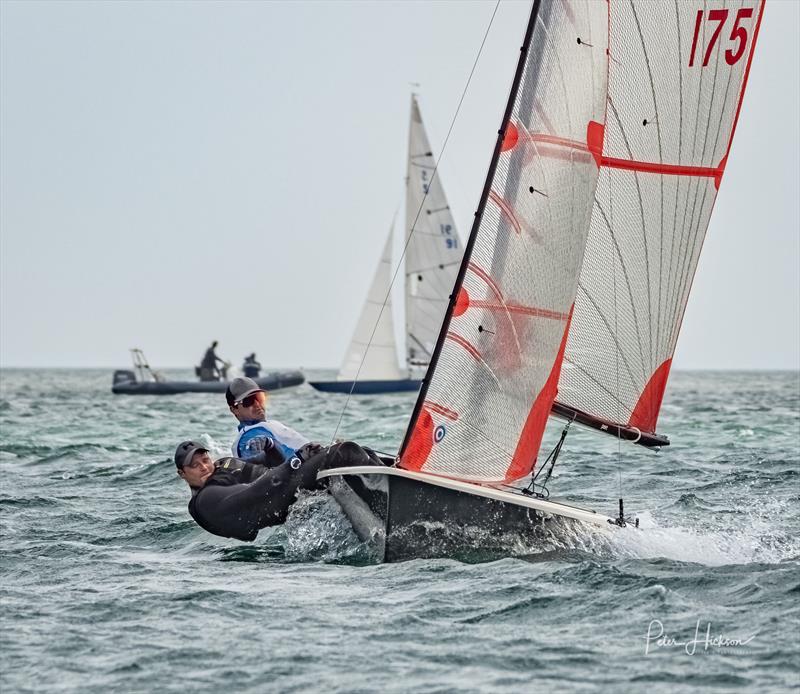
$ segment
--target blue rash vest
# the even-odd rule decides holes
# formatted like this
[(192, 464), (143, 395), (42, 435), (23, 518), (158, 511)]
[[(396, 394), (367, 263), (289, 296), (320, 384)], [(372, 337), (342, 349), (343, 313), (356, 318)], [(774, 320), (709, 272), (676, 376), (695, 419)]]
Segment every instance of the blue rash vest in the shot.
[[(269, 419), (264, 421), (254, 420), (247, 420), (239, 423), (238, 428), (239, 433), (232, 446), (232, 452), (235, 457), (246, 460), (265, 450), (272, 448), (279, 450), (285, 460), (296, 456), (296, 450), (311, 441), (296, 431), (276, 420)], [(262, 446), (255, 441), (266, 439)]]

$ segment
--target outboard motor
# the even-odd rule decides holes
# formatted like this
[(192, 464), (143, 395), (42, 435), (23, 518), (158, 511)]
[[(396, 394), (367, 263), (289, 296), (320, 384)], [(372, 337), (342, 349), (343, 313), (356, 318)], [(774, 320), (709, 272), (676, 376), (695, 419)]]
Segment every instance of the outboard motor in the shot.
[(136, 376), (134, 372), (130, 370), (116, 370), (113, 375), (113, 386), (129, 383), (136, 383), (137, 381)]

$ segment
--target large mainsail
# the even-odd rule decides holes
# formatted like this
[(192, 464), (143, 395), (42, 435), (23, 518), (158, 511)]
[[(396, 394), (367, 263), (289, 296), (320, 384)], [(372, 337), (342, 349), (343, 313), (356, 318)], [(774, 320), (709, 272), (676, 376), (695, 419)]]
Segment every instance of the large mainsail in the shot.
[(337, 377), (338, 381), (371, 380), (398, 380), (403, 377), (397, 363), (397, 352), (394, 329), (390, 288), (392, 274), (391, 259), (393, 232), (393, 226), (389, 234), (349, 346)]
[(469, 480), (496, 481), (520, 478), (532, 470), (555, 394), (593, 205), (606, 100), (608, 5), (597, 0), (548, 2), (535, 1), (497, 145), (447, 314), (401, 451), (400, 466)]
[(455, 222), (444, 192), (440, 170), (434, 174), (436, 164), (422, 120), (416, 97), (412, 94), (409, 134), (406, 188), (406, 237), (407, 241), (405, 279), (406, 337), (406, 360), (409, 366), (427, 365), (431, 357), (460, 264), (463, 250), (457, 234)]
[(610, 3), (608, 103), (600, 172), (587, 245), (560, 381), (556, 410), (567, 416), (587, 412), (585, 422), (615, 434), (619, 431), (611, 422), (628, 428), (624, 436), (654, 446), (667, 440), (646, 435), (654, 432), (689, 292), (713, 206), (728, 157), (764, 5), (756, 0), (712, 0), (700, 3), (614, 0)]

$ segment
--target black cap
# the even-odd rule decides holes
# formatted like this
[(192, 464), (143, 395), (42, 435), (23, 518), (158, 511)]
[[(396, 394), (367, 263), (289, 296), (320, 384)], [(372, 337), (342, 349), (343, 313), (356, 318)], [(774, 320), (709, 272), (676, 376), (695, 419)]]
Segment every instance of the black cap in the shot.
[(186, 463), (190, 462), (195, 453), (200, 452), (209, 452), (207, 448), (202, 444), (196, 441), (185, 441), (178, 445), (175, 452), (174, 460), (177, 468), (182, 469)]

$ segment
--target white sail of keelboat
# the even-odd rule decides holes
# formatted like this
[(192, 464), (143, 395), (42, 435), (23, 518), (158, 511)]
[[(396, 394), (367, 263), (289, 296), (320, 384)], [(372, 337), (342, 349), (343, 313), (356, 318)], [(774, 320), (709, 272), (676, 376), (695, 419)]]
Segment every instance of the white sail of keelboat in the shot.
[(390, 290), (392, 274), (391, 232), (386, 244), (336, 381), (312, 381), (311, 385), (321, 391), (360, 394), (368, 394), (418, 390), (422, 373), (428, 365), (460, 263), (463, 250), (424, 126), (416, 96), (412, 94), (410, 119), (406, 185), (406, 245), (404, 279), (404, 299), (406, 352), (403, 367), (398, 366), (397, 346), (394, 336)]

